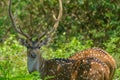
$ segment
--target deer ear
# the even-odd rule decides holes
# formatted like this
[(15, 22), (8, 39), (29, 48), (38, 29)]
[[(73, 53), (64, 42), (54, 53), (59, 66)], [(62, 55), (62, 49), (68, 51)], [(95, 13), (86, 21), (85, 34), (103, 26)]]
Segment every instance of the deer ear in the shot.
[(20, 37), (19, 41), (21, 45), (26, 46), (27, 46), (27, 41), (25, 39), (21, 38)]

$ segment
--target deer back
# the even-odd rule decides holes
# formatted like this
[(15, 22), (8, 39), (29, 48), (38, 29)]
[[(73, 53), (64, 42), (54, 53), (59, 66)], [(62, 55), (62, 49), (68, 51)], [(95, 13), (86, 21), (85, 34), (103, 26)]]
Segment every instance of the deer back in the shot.
[(109, 72), (110, 74), (108, 66), (96, 58), (90, 57), (92, 58), (85, 58), (81, 60), (77, 60), (61, 59), (52, 59), (47, 61), (46, 64), (47, 64), (46, 71), (46, 76), (51, 76), (53, 77), (49, 80), (97, 80), (95, 79), (100, 80), (109, 80)]
[(68, 58), (71, 60), (78, 60), (88, 57), (94, 57), (98, 59), (106, 64), (107, 64), (108, 68), (109, 66), (110, 72), (110, 79), (112, 79), (116, 68), (116, 64), (115, 61), (111, 55), (105, 51), (99, 48), (94, 48), (90, 49), (84, 50), (75, 54)]

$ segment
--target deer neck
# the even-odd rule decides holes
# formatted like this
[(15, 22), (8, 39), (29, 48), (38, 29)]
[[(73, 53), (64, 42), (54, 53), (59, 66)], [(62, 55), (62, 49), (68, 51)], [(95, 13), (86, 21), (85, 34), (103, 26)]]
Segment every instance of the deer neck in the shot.
[(39, 66), (39, 71), (41, 75), (41, 77), (44, 77), (46, 73), (45, 69), (46, 71), (46, 61), (42, 56), (41, 54), (39, 57), (39, 62), (38, 60)]
[(29, 57), (27, 57), (27, 65), (29, 73), (31, 73), (35, 71), (36, 71), (40, 72), (41, 76), (44, 76), (45, 75), (45, 71), (46, 63), (45, 65), (46, 61), (42, 56), (43, 55), (39, 55), (34, 59), (33, 59)]

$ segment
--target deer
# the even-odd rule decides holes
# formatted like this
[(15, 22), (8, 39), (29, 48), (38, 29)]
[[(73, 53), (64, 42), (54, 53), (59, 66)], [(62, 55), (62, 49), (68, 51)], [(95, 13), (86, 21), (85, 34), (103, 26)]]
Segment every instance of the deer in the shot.
[(110, 76), (109, 74), (110, 78), (109, 80), (112, 80), (116, 69), (116, 63), (113, 57), (107, 52), (100, 48), (91, 48), (89, 49), (83, 50), (77, 53), (76, 53), (69, 57), (70, 60), (80, 60), (87, 57), (94, 57), (100, 60), (106, 64), (109, 68), (110, 72)]
[(52, 32), (56, 31), (57, 28), (62, 17), (63, 8), (62, 7), (62, 0), (58, 0), (59, 2), (59, 10), (57, 18), (54, 13), (53, 16), (53, 18), (55, 22), (53, 25), (52, 29), (49, 31), (51, 32), (43, 31), (43, 34), (39, 34), (37, 37), (37, 39), (33, 40), (31, 36), (27, 33), (24, 32), (20, 26), (18, 28), (17, 26), (13, 15), (11, 5), (12, 7), (12, 0), (10, 0), (9, 3), (9, 11), (8, 9), (10, 19), (13, 27), (17, 33), (25, 37), (25, 39), (22, 39), (20, 40), (23, 46), (25, 46), (27, 49), (27, 64), (28, 72), (31, 73), (35, 71), (38, 71), (40, 73), (41, 77), (43, 80), (47, 77), (50, 76), (50, 79), (47, 80), (97, 80), (110, 80), (109, 73), (110, 75), (110, 72), (109, 67), (105, 63), (93, 56), (91, 57), (86, 57), (82, 59), (78, 59), (78, 60), (67, 58), (69, 59), (64, 58), (60, 58), (46, 59), (42, 56), (42, 52), (40, 50), (42, 46), (46, 45), (52, 36)]

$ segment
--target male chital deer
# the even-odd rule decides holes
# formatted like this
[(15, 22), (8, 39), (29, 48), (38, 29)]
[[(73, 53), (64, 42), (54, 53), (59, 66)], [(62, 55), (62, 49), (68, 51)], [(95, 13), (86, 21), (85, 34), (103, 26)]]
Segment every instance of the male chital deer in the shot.
[[(22, 27), (17, 27), (17, 26), (13, 17), (11, 9), (12, 1), (13, 0), (10, 0), (9, 7), (9, 15), (13, 26), (12, 26), (16, 31), (17, 32), (27, 38), (23, 41), (22, 42), (27, 49), (27, 64), (29, 73), (36, 71), (40, 72), (42, 79), (43, 79), (48, 76), (52, 76), (52, 78), (48, 80), (110, 80), (109, 76), (110, 72), (109, 73), (109, 68), (105, 63), (98, 59), (93, 56), (88, 58), (86, 57), (80, 60), (61, 59), (51, 59), (47, 60), (42, 57), (42, 53), (39, 50), (43, 45), (47, 43), (48, 40), (49, 42), (50, 35), (45, 31), (47, 33), (42, 34), (39, 36), (38, 36), (36, 40), (32, 40), (32, 37), (28, 35), (30, 34), (24, 32), (21, 28)], [(62, 0), (59, 0), (59, 14), (57, 18), (54, 14), (53, 16), (55, 20), (55, 22), (53, 26), (53, 28), (50, 32), (56, 31), (55, 30), (58, 26), (60, 20), (62, 16)], [(46, 36), (44, 40), (43, 37), (45, 36)]]
[(116, 66), (115, 60), (113, 58), (110, 54), (103, 50), (99, 48), (93, 48), (85, 50), (79, 52), (75, 54), (68, 58), (71, 60), (80, 60), (87, 57), (94, 57), (105, 63), (109, 68), (110, 72), (110, 76), (109, 74), (110, 78), (109, 80), (112, 80), (115, 72)]

